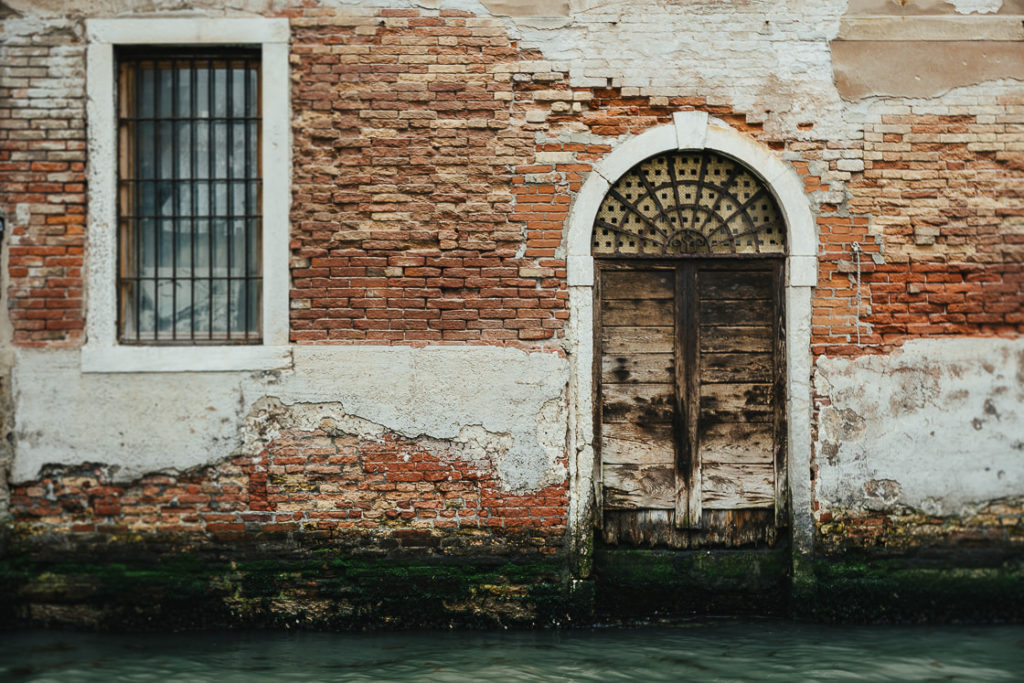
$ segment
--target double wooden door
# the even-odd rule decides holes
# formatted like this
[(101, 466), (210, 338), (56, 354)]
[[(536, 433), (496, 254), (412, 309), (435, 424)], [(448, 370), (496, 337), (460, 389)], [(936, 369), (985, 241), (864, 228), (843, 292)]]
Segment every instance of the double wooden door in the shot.
[(782, 258), (685, 258), (664, 261), (600, 259), (596, 292), (597, 416), (601, 478), (601, 526), (605, 543), (678, 547), (731, 546), (773, 543), (781, 521), (785, 519), (784, 416), (784, 330), (782, 312)]

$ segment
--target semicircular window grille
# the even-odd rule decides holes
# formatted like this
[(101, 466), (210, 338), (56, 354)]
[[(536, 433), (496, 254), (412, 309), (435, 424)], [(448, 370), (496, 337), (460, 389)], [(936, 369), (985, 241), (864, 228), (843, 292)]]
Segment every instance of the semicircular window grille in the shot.
[(669, 256), (685, 254), (781, 254), (785, 252), (785, 224), (777, 202), (765, 184), (741, 163), (719, 154), (705, 150), (664, 153), (647, 159), (626, 172), (609, 190), (598, 211), (591, 245), (595, 256)]

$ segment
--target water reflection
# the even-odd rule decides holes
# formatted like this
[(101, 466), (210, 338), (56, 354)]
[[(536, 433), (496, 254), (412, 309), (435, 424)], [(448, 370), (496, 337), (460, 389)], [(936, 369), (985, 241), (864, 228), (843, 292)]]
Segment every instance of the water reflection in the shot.
[(4, 635), (0, 642), (0, 679), (22, 681), (347, 681), (550, 681), (708, 680), (719, 681), (895, 681), (1018, 681), (1024, 664), (1024, 626), (948, 627), (841, 627), (757, 621), (753, 622), (699, 622), (666, 627), (616, 628), (553, 632), (491, 633), (447, 632), (364, 634), (285, 633), (228, 633), (104, 635), (43, 632)]

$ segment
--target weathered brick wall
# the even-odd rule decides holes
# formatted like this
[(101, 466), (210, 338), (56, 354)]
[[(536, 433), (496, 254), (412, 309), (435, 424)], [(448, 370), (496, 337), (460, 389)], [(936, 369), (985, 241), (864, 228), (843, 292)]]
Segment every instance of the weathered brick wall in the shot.
[[(821, 217), (819, 224), (822, 249), (813, 323), (815, 354), (856, 355), (866, 352), (888, 352), (909, 338), (966, 335), (1018, 335), (1024, 332), (1024, 163), (1024, 101), (1018, 93), (969, 93), (911, 106), (900, 104), (879, 105), (880, 112), (863, 123), (863, 142), (847, 146), (855, 155), (829, 161), (830, 172), (847, 171), (847, 217)], [(859, 290), (854, 242), (862, 247)]]
[(1018, 498), (988, 503), (963, 515), (954, 517), (934, 515), (912, 510), (863, 512), (822, 512), (818, 517), (817, 529), (821, 549), (825, 555), (840, 556), (852, 549), (885, 554), (936, 548), (957, 548), (969, 551), (972, 547), (1024, 547), (1024, 501)]
[[(556, 63), (516, 43), (505, 22), (461, 11), (304, 7), (283, 10), (292, 20), (293, 162), (291, 336), (296, 343), (496, 344), (539, 350), (558, 349), (568, 314), (563, 247), (570, 202), (592, 166), (628, 134), (639, 134), (685, 108), (705, 110), (775, 150), (802, 175), (819, 230), (819, 282), (813, 297), (812, 352), (818, 357), (888, 353), (910, 338), (1019, 334), (1024, 328), (1024, 199), (1024, 166), (1020, 165), (1024, 103), (1018, 94), (978, 89), (917, 105), (886, 102), (846, 110), (850, 131), (838, 136), (834, 103), (791, 101), (793, 84), (822, 81), (823, 62), (798, 73), (757, 105), (750, 118), (725, 94), (735, 70), (754, 70), (764, 43), (780, 43), (794, 22), (780, 22), (743, 45), (752, 64), (721, 61), (714, 72), (681, 86), (678, 75), (657, 74), (657, 86), (637, 87), (640, 71), (617, 71), (617, 61)], [(15, 517), (37, 529), (235, 533), (261, 530), (391, 534), (394, 529), (467, 530), (484, 534), (526, 526), (556, 537), (565, 527), (566, 481), (527, 495), (502, 490), (491, 464), (443, 456), (430, 443), (389, 436), (382, 440), (300, 431), (265, 440), (263, 449), (204, 469), (116, 484), (103, 467), (56, 469), (12, 492)], [(0, 190), (11, 228), (10, 306), (16, 345), (76, 344), (82, 342), (82, 259), (84, 212), (83, 48), (75, 30), (14, 38), (0, 47)], [(801, 43), (812, 57), (825, 45), (818, 35)], [(630, 30), (643, 31), (637, 14)]]
[[(456, 11), (309, 9), (292, 11), (294, 166), (292, 225), (292, 338), (297, 342), (488, 343), (538, 349), (557, 342), (568, 314), (564, 259), (559, 256), (571, 199), (594, 163), (610, 151), (617, 137), (669, 122), (675, 110), (701, 108), (780, 151), (786, 144), (765, 134), (761, 124), (692, 92), (670, 97), (614, 87), (572, 88), (566, 72), (515, 45), (503, 22)], [(545, 540), (565, 534), (568, 480), (525, 494), (504, 489), (488, 459), (463, 462), (427, 439), (367, 438), (294, 430), (283, 436), (269, 436), (251, 454), (178, 475), (165, 473), (119, 484), (106, 465), (51, 469), (43, 477), (13, 490), (12, 514), (32, 529), (59, 528), (66, 531), (229, 533), (272, 531), (390, 534), (392, 529), (477, 530), (486, 535), (516, 528), (533, 528)], [(819, 179), (807, 178), (809, 192), (820, 190)]]
[(292, 336), (294, 341), (369, 340), (380, 342), (450, 342), (523, 343), (552, 338), (567, 318), (563, 259), (554, 258), (569, 197), (536, 191), (517, 206), (515, 169), (529, 165), (534, 157), (533, 134), (509, 107), (525, 76), (562, 81), (562, 74), (535, 74), (519, 68), (521, 58), (500, 20), (473, 17), (462, 11), (442, 11), (436, 16), (422, 16), (416, 10), (383, 10), (373, 15), (312, 8), (293, 20), (295, 151), (293, 238)]
[(36, 25), (27, 33), (6, 35), (0, 46), (0, 210), (5, 215), (11, 235), (9, 244), (8, 297), (14, 343), (25, 346), (81, 343), (84, 333), (82, 262), (84, 249), (85, 191), (84, 40), (67, 26), (58, 25), (41, 30)]
[(283, 429), (265, 442), (261, 452), (236, 456), (222, 463), (178, 473), (153, 473), (130, 483), (114, 483), (110, 466), (87, 463), (77, 467), (49, 467), (38, 481), (13, 487), (10, 510), (25, 532), (54, 531), (65, 533), (209, 535), (222, 538), (291, 532), (339, 539), (365, 537), (378, 544), (436, 545), (446, 549), (502, 545), (510, 536), (519, 538), (524, 549), (554, 552), (562, 547), (566, 521), (567, 482), (520, 494), (505, 490), (487, 453), (468, 457), (451, 443), (427, 439), (413, 440), (390, 433), (371, 438), (331, 429), (306, 430)]
[[(864, 140), (848, 142), (831, 154), (826, 173), (842, 181), (849, 196), (836, 211), (820, 216), (819, 286), (815, 289), (812, 337), (814, 355), (853, 358), (867, 354), (888, 354), (913, 339), (982, 336), (1018, 337), (1024, 329), (1024, 169), (1022, 165), (1024, 109), (1019, 91), (1003, 86), (965, 88), (931, 100), (881, 100), (850, 113)], [(902, 472), (874, 458), (864, 466), (870, 481), (852, 497), (866, 501), (849, 507), (821, 499), (812, 474), (817, 537), (821, 550), (836, 556), (851, 550), (898, 554), (924, 548), (1020, 547), (1023, 540), (1019, 500), (979, 498), (959, 506), (941, 500), (942, 514), (901, 504), (900, 484), (929, 477), (908, 464)], [(912, 387), (910, 400), (927, 410), (938, 397), (928, 394), (927, 377), (947, 389), (946, 401), (957, 395), (973, 397), (978, 413), (1016, 410), (1011, 394), (1000, 394), (999, 370), (994, 370), (988, 386), (955, 387), (961, 380), (955, 373), (972, 366), (966, 359), (953, 371), (937, 360), (931, 367), (907, 368), (891, 382)], [(814, 452), (812, 473), (822, 468), (848, 467), (860, 436), (852, 435), (845, 455), (818, 437), (818, 421), (834, 404), (828, 395), (815, 396), (815, 443), (825, 447)], [(962, 420), (960, 405), (935, 406), (944, 415), (943, 424), (961, 424), (962, 432), (988, 438), (979, 421)], [(922, 415), (913, 434), (917, 448), (933, 448), (939, 456), (952, 447), (938, 442), (926, 446), (937, 427)], [(979, 466), (966, 454), (956, 469), (941, 478), (978, 475)], [(860, 420), (847, 403), (834, 407)], [(875, 432), (883, 428), (877, 419), (862, 428)], [(932, 467), (946, 472), (951, 466), (946, 458)], [(1006, 443), (984, 442), (994, 450), (1006, 450)], [(854, 243), (861, 248), (859, 268)], [(983, 453), (979, 459), (996, 457), (995, 453)], [(873, 489), (892, 485), (892, 492)]]

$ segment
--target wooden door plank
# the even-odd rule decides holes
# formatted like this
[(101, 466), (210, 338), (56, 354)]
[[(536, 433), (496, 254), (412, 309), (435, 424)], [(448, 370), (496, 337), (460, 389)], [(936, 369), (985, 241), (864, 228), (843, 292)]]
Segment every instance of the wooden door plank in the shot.
[(673, 429), (670, 423), (623, 422), (625, 423), (607, 423), (602, 431), (602, 435), (612, 438), (633, 441), (671, 441), (673, 434)]
[(742, 326), (702, 325), (700, 329), (700, 353), (735, 352), (771, 353), (773, 349), (773, 328), (767, 325), (757, 326)]
[(703, 463), (770, 464), (774, 461), (774, 426), (769, 422), (752, 423), (732, 422), (702, 424), (700, 440), (700, 456)]
[(621, 355), (645, 353), (673, 353), (673, 327), (669, 326), (659, 327), (606, 327), (602, 328), (601, 342), (603, 354), (608, 355)]
[(710, 301), (701, 305), (700, 320), (701, 325), (759, 325), (764, 326), (771, 325), (773, 321), (773, 307), (770, 300), (754, 299), (746, 300), (726, 300)]
[(604, 463), (603, 470), (604, 509), (675, 509), (675, 465), (652, 465)]
[(757, 271), (703, 270), (700, 274), (699, 294), (701, 301), (707, 301), (725, 299), (772, 299), (772, 272), (767, 270)]
[(618, 299), (660, 299), (671, 300), (674, 296), (674, 290), (673, 271), (633, 270), (609, 270), (601, 269), (602, 301), (608, 301)]
[(708, 383), (771, 383), (773, 379), (774, 359), (771, 353), (706, 353), (701, 355), (700, 362), (700, 381)]
[(674, 355), (669, 353), (661, 354), (642, 354), (604, 355), (601, 360), (601, 381), (609, 383), (670, 383), (674, 381)]
[(704, 384), (700, 389), (700, 402), (701, 418), (714, 422), (771, 422), (773, 415), (773, 387), (769, 384), (732, 383), (728, 384)]
[[(617, 430), (607, 429), (603, 430), (601, 440), (601, 450), (602, 458), (605, 463), (674, 466), (676, 457), (675, 446), (670, 425), (649, 425), (660, 428), (660, 433), (650, 428), (645, 431), (646, 435), (639, 438), (628, 430)], [(629, 423), (613, 425), (609, 424), (608, 427), (635, 427), (637, 432), (642, 431)]]
[(773, 508), (775, 501), (774, 470), (773, 462), (761, 464), (707, 463), (703, 467), (704, 485), (702, 493), (704, 508), (713, 509)]
[(614, 423), (631, 422), (648, 424), (653, 423), (671, 424), (673, 420), (674, 406), (674, 388), (672, 384), (604, 384), (602, 388), (602, 423)]
[(602, 304), (602, 323), (606, 326), (640, 326), (644, 327), (657, 326), (672, 326), (674, 321), (674, 312), (672, 302), (654, 299), (635, 298), (631, 299), (605, 300)]

